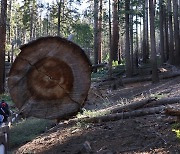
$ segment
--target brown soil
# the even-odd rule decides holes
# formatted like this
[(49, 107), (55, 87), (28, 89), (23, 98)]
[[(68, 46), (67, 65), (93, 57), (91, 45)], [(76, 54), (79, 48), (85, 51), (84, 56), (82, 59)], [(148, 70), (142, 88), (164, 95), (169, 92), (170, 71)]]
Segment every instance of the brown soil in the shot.
[[(88, 123), (84, 123), (68, 124), (67, 121), (61, 123), (49, 130), (32, 141), (24, 145), (17, 150), (16, 153), (41, 153), (45, 154), (49, 153), (58, 154), (81, 154), (90, 153), (107, 154), (130, 153), (160, 153), (164, 154), (169, 153), (176, 154), (180, 153), (180, 141), (172, 130), (172, 124), (177, 123), (173, 121), (175, 121), (175, 117), (172, 117), (161, 114), (156, 114), (140, 117), (136, 117), (129, 119), (122, 119), (117, 121), (111, 122), (92, 124)], [(98, 110), (112, 106), (119, 103), (125, 104), (131, 102), (143, 99), (150, 96), (154, 95), (158, 97), (171, 97), (180, 96), (180, 76), (172, 79), (164, 80), (157, 84), (151, 84), (151, 82), (136, 83), (132, 84), (128, 84), (116, 90), (111, 90), (111, 88), (106, 86), (106, 88), (102, 86), (97, 88), (96, 85), (98, 83), (92, 83), (92, 85), (87, 102), (85, 106), (86, 110), (94, 109)]]

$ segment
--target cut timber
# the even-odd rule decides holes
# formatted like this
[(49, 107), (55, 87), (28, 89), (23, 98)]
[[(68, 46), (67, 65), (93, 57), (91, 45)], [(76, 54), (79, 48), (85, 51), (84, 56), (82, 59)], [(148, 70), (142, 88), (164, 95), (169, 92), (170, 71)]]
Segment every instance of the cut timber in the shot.
[(89, 60), (83, 50), (77, 45), (63, 38), (59, 37), (44, 37), (24, 45), (20, 48), (21, 52), (16, 59), (12, 66), (9, 74), (8, 83), (9, 91), (13, 101), (20, 110), (25, 116), (32, 116), (40, 118), (55, 119), (66, 119), (71, 116), (77, 113), (82, 106), (83, 106), (89, 90), (91, 81), (91, 64)]

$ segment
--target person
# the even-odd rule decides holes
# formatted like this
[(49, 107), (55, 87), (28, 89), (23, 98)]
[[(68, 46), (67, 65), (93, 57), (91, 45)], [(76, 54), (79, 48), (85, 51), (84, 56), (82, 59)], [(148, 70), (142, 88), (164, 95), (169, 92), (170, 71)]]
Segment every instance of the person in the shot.
[(7, 103), (3, 100), (2, 100), (0, 104), (0, 115), (4, 116), (3, 117), (3, 122), (7, 122), (7, 120), (10, 114), (9, 107)]

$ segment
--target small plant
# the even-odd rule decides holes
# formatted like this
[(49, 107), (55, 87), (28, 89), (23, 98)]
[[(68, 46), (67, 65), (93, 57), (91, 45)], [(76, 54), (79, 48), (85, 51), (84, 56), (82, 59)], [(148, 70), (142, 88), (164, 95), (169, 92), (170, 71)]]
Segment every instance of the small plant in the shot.
[(176, 123), (172, 125), (172, 131), (176, 133), (177, 138), (180, 140), (180, 123)]
[(156, 93), (158, 94), (152, 94), (149, 96), (157, 99), (161, 99), (166, 97), (167, 95), (160, 93)]
[(79, 114), (78, 113), (77, 118), (92, 117), (96, 117), (101, 116), (108, 114), (108, 111), (101, 111), (89, 110), (83, 109), (83, 114)]

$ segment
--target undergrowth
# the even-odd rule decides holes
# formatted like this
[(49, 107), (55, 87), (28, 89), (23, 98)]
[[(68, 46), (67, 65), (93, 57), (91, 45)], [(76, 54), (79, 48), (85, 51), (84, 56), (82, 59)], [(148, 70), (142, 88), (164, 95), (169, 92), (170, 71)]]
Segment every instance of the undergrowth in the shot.
[(54, 123), (55, 122), (53, 122), (49, 120), (41, 119), (31, 118), (27, 118), (29, 119), (25, 119), (18, 123), (13, 125), (12, 126), (10, 129), (10, 134), (9, 132), (10, 140), (10, 144), (9, 142), (10, 148), (10, 149), (14, 149), (34, 139), (42, 133), (43, 133), (50, 128), (51, 128)]
[(176, 123), (172, 125), (172, 131), (176, 133), (176, 137), (180, 140), (180, 123)]

